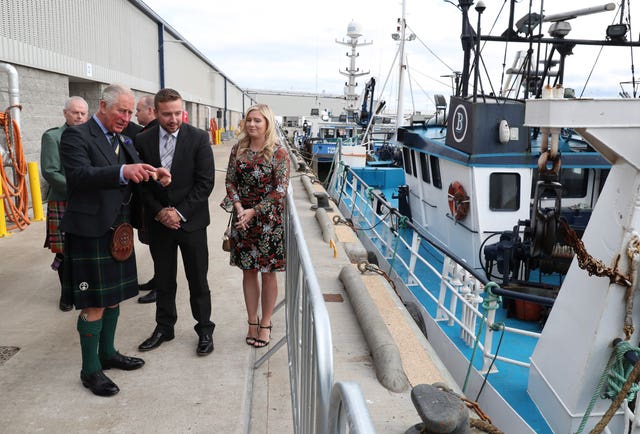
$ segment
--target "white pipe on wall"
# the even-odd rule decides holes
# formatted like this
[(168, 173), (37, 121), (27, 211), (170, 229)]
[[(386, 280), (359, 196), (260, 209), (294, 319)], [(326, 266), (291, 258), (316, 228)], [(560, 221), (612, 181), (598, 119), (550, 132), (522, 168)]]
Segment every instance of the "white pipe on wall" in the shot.
[(12, 118), (16, 121), (19, 127), (21, 126), (20, 117), (20, 110), (17, 106), (20, 104), (19, 91), (19, 79), (17, 70), (12, 65), (5, 63), (0, 63), (0, 72), (5, 72), (8, 76), (8, 83), (9, 101), (9, 105), (12, 106), (11, 113)]
[[(10, 112), (12, 117), (17, 123), (19, 127), (21, 126), (20, 117), (20, 110), (18, 106), (20, 102), (19, 95), (19, 79), (17, 70), (10, 64), (0, 62), (0, 72), (5, 72), (8, 76), (9, 106), (11, 106)], [(0, 142), (0, 164), (3, 164), (6, 155), (8, 155), (8, 146), (6, 143)]]

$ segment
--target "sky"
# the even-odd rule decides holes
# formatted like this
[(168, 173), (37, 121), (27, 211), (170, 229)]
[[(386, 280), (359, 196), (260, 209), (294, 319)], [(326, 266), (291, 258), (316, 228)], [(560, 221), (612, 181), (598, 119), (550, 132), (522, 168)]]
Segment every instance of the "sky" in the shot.
[[(369, 77), (376, 77), (375, 97), (385, 99), (390, 107), (397, 103), (399, 72), (397, 57), (399, 44), (390, 37), (397, 29), (397, 19), (402, 16), (403, 4), (401, 0), (325, 0), (321, 1), (275, 0), (264, 1), (246, 0), (239, 2), (216, 0), (142, 0), (237, 85), (244, 88), (283, 91), (295, 91), (343, 95), (346, 78), (338, 71), (345, 71), (351, 61), (345, 54), (352, 49), (335, 41), (348, 41), (347, 28), (351, 21), (358, 23), (362, 32), (359, 42), (373, 42), (358, 48), (357, 68), (370, 74), (357, 79), (360, 94)], [(405, 44), (407, 72), (404, 79), (405, 111), (433, 111), (433, 94), (451, 95), (451, 79), (445, 76), (462, 69), (462, 53), (460, 41), (461, 13), (449, 0), (404, 0), (407, 34), (413, 33), (417, 37)], [(584, 93), (584, 97), (617, 96), (621, 81), (631, 81), (631, 55), (638, 58), (639, 49), (608, 47), (600, 53), (599, 48), (576, 46), (566, 62), (565, 87), (573, 87), (580, 96), (588, 78), (589, 84)], [(604, 39), (607, 25), (619, 22), (618, 7), (621, 0), (616, 0), (616, 10), (582, 17), (569, 21), (572, 27), (571, 38)], [(484, 46), (482, 53), (494, 87), (499, 89), (503, 70), (511, 66), (516, 50), (528, 48), (523, 44), (511, 44), (506, 55), (504, 44), (495, 43)], [(486, 8), (481, 17), (481, 34), (500, 35), (508, 26), (508, 0), (484, 0)], [(607, 3), (595, 0), (546, 0), (544, 15), (577, 10)], [(631, 8), (631, 33), (637, 41), (640, 22), (640, 10)], [(515, 15), (516, 21), (528, 12), (529, 0), (517, 0)], [(473, 27), (477, 27), (478, 15), (472, 6), (469, 19)], [(540, 0), (533, 0), (534, 11), (539, 12)], [(481, 77), (480, 81), (485, 89), (489, 86), (488, 79)], [(546, 22), (542, 27), (545, 32), (549, 26)]]

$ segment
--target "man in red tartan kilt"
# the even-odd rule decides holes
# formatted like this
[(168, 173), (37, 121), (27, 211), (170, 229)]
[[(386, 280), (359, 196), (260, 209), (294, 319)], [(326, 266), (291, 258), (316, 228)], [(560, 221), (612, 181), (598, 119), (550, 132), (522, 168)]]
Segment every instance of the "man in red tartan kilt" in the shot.
[(121, 355), (115, 348), (114, 341), (120, 302), (138, 294), (137, 272), (134, 253), (126, 259), (112, 254), (111, 244), (115, 228), (122, 223), (129, 223), (134, 185), (152, 178), (166, 186), (170, 181), (170, 173), (165, 169), (157, 168), (141, 162), (130, 138), (121, 134), (129, 123), (134, 107), (134, 94), (129, 88), (115, 83), (104, 88), (98, 111), (84, 124), (67, 128), (61, 136), (61, 156), (67, 179), (67, 207), (60, 226), (65, 233), (63, 289), (65, 296), (71, 297), (76, 308), (82, 310), (77, 322), (82, 354), (82, 368), (80, 376), (83, 385), (99, 396), (112, 396), (120, 390), (102, 371), (111, 368), (127, 370), (138, 369), (144, 365), (143, 359)]
[[(58, 229), (66, 208), (66, 179), (60, 156), (60, 141), (62, 133), (68, 126), (79, 125), (86, 122), (88, 113), (88, 104), (82, 97), (72, 96), (66, 102), (63, 109), (65, 124), (59, 127), (51, 128), (43, 133), (41, 141), (41, 168), (42, 174), (49, 186), (47, 196), (47, 229), (44, 247), (50, 249), (55, 255), (51, 268), (58, 273), (62, 289), (64, 241), (64, 234)], [(68, 311), (73, 308), (72, 301), (63, 297), (62, 290), (59, 302), (59, 310)]]

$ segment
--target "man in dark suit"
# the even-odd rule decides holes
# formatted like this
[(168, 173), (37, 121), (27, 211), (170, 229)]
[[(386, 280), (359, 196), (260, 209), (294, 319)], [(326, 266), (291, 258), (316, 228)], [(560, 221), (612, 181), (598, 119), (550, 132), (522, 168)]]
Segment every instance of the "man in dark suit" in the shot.
[(139, 124), (143, 126), (143, 129), (148, 129), (157, 124), (157, 121), (154, 106), (154, 95), (145, 95), (140, 98), (136, 106), (136, 117)]
[(149, 233), (150, 250), (153, 257), (157, 296), (156, 307), (156, 327), (151, 336), (138, 346), (141, 351), (151, 350), (174, 338), (174, 326), (177, 320), (176, 295), (177, 253), (180, 248), (190, 293), (190, 304), (193, 317), (196, 321), (195, 330), (198, 335), (197, 354), (203, 356), (211, 353), (214, 349), (212, 334), (215, 326), (211, 319), (211, 297), (207, 278), (208, 266), (208, 250), (206, 228), (210, 222), (208, 199), (214, 187), (214, 162), (212, 149), (206, 132), (182, 122), (183, 102), (178, 92), (172, 89), (162, 89), (155, 95), (154, 106), (159, 124), (137, 135), (136, 146), (142, 160), (152, 165), (161, 165), (171, 170), (172, 184), (166, 188), (150, 184), (143, 189), (145, 223)]
[(80, 375), (82, 384), (97, 395), (112, 396), (120, 390), (102, 371), (111, 368), (130, 370), (138, 369), (144, 365), (143, 359), (124, 356), (115, 350), (114, 341), (120, 302), (137, 294), (137, 274), (134, 253), (127, 258), (114, 256), (111, 246), (117, 225), (130, 222), (133, 184), (148, 180), (159, 175), (166, 186), (170, 180), (170, 174), (164, 169), (142, 163), (135, 150), (132, 139), (121, 134), (129, 122), (133, 109), (134, 96), (130, 88), (113, 83), (104, 89), (98, 110), (90, 120), (81, 125), (68, 127), (61, 135), (61, 157), (67, 180), (67, 207), (60, 226), (61, 230), (65, 232), (63, 290), (72, 297), (75, 307), (82, 310), (77, 323), (82, 353), (82, 369)]

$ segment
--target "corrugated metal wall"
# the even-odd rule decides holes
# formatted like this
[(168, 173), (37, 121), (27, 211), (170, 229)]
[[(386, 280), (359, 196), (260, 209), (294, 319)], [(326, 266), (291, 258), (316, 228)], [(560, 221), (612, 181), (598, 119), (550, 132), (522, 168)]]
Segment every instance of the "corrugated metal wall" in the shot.
[(157, 91), (159, 80), (157, 53), (157, 25), (126, 0), (103, 1), (99, 0), (0, 0), (0, 57), (5, 61), (99, 82), (121, 82), (138, 89), (148, 91)]
[[(140, 91), (153, 93), (160, 88), (160, 72), (158, 52), (158, 22), (136, 6), (135, 1), (121, 0), (0, 0), (0, 61), (55, 72), (73, 77), (104, 83), (120, 82)], [(188, 100), (214, 107), (225, 108), (224, 77), (213, 66), (194, 53), (166, 29), (164, 35), (165, 86), (175, 88)], [(227, 82), (227, 110), (242, 112), (243, 90)]]
[(224, 95), (214, 91), (213, 79), (221, 75), (213, 71), (209, 65), (199, 59), (194, 57), (190, 50), (181, 43), (175, 42), (175, 38), (172, 37), (165, 32), (164, 42), (165, 62), (165, 81), (167, 86), (176, 88), (182, 94), (184, 98), (200, 103), (207, 103), (218, 107), (222, 107), (224, 103)]
[(247, 93), (256, 99), (269, 105), (277, 115), (284, 116), (309, 116), (312, 109), (325, 110), (334, 115), (339, 115), (343, 111), (345, 103), (345, 97), (342, 95), (333, 95), (327, 94), (317, 95), (305, 93), (248, 90)]

